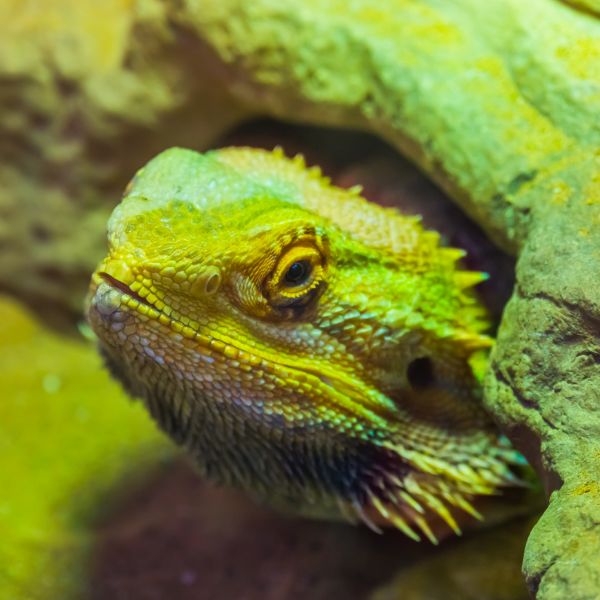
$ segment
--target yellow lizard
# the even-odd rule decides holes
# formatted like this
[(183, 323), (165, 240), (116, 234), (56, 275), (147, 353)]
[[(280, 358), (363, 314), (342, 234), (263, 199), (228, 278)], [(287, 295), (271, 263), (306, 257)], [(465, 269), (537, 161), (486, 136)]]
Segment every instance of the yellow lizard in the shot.
[(347, 515), (357, 517), (374, 530), (393, 525), (415, 540), (423, 535), (433, 542), (478, 515), (477, 501), (517, 482), (512, 469), (521, 460), (481, 407), (480, 373), (492, 340), (486, 335), (487, 315), (471, 288), (485, 276), (460, 269), (461, 250), (441, 246), (439, 234), (424, 229), (418, 219), (366, 202), (357, 190), (336, 189), (316, 168), (306, 169), (302, 158), (287, 159), (282, 152), (233, 147), (205, 153), (175, 148), (163, 152), (138, 172), (109, 221), (109, 253), (93, 276), (88, 315), (110, 369), (132, 395), (141, 398), (162, 428), (191, 454), (206, 477), (242, 489), (303, 514), (331, 518)]

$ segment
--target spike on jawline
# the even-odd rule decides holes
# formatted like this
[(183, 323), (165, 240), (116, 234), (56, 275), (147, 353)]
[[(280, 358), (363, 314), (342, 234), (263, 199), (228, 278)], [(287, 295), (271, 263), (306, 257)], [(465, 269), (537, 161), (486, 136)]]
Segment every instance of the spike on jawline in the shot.
[(405, 519), (401, 516), (400, 511), (396, 510), (396, 506), (390, 505), (388, 509), (375, 494), (368, 488), (363, 488), (369, 500), (372, 507), (379, 512), (379, 514), (408, 537), (416, 541), (420, 541), (421, 539), (419, 535), (409, 526)]
[(425, 510), (408, 492), (404, 491), (404, 487), (401, 482), (397, 477), (390, 475), (388, 477), (390, 482), (394, 484), (398, 489), (397, 493), (391, 490), (386, 490), (385, 493), (388, 500), (397, 506), (401, 508), (400, 500), (402, 501), (416, 512), (424, 515)]
[(410, 527), (404, 517), (403, 517), (397, 512), (390, 512), (389, 517), (389, 522), (393, 524), (394, 526), (408, 537), (417, 542), (421, 541), (421, 537)]
[(384, 518), (389, 519), (389, 514), (386, 508), (381, 502), (377, 496), (373, 494), (373, 492), (369, 489), (365, 489), (365, 492), (371, 504)]
[(370, 529), (374, 532), (379, 534), (383, 533), (381, 529), (368, 517), (364, 511), (363, 507), (359, 501), (354, 497), (351, 502), (352, 506), (360, 520)]
[(479, 521), (484, 521), (484, 517), (472, 504), (467, 502), (463, 497), (457, 506), (472, 516)]
[(419, 515), (415, 515), (413, 518), (414, 523), (419, 527), (424, 534), (432, 544), (438, 546), (439, 542), (437, 538), (429, 526), (425, 518)]
[(483, 515), (469, 502), (462, 496), (457, 494), (458, 495), (451, 495), (445, 496), (450, 502), (479, 521), (483, 521), (484, 519)]
[(336, 501), (341, 514), (344, 519), (348, 522), (353, 525), (357, 525), (360, 521), (357, 519), (356, 514), (352, 512), (346, 502), (340, 498), (336, 496)]
[(411, 495), (406, 492), (401, 491), (399, 494), (400, 498), (415, 511), (422, 514), (425, 512), (423, 508)]
[(462, 536), (462, 531), (456, 521), (448, 509), (443, 503), (430, 493), (426, 493), (423, 498), (430, 508), (442, 518), (457, 536)]

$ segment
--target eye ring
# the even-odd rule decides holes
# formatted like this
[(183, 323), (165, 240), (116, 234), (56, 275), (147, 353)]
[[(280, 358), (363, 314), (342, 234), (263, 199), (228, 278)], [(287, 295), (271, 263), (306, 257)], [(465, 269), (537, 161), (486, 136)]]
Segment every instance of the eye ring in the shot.
[(298, 309), (308, 306), (320, 293), (323, 288), (327, 263), (321, 249), (311, 240), (299, 240), (292, 246), (287, 248), (279, 258), (275, 268), (267, 278), (264, 289), (264, 295), (272, 307), (278, 310), (284, 310), (290, 308)]
[(298, 260), (292, 263), (288, 268), (284, 276), (283, 281), (286, 287), (295, 287), (303, 285), (308, 281), (312, 273), (312, 269), (313, 267), (309, 260), (304, 259), (302, 260)]

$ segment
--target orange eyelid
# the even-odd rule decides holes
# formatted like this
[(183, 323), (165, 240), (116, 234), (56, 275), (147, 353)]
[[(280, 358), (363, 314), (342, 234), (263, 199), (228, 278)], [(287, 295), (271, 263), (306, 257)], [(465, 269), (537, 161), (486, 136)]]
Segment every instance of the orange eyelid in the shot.
[(273, 274), (272, 279), (273, 282), (279, 284), (287, 271), (292, 264), (298, 261), (308, 261), (314, 267), (322, 264), (322, 257), (318, 250), (313, 246), (303, 244), (301, 245), (297, 245), (290, 249), (280, 260)]
[[(315, 246), (313, 241), (301, 241), (286, 251), (279, 261), (269, 280), (267, 287), (268, 293), (272, 300), (291, 300), (300, 298), (310, 292), (322, 282), (324, 274), (324, 258), (319, 249)], [(299, 261), (308, 261), (312, 268), (311, 276), (305, 284), (293, 287), (284, 287), (283, 280), (287, 271), (292, 264)]]

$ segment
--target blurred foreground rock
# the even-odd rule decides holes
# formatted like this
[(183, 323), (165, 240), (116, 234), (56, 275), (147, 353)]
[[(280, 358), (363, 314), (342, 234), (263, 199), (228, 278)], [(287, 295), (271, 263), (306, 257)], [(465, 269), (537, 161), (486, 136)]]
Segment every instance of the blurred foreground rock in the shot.
[(600, 92), (600, 26), (592, 0), (564, 3), (554, 0), (457, 0), (442, 3), (390, 0), (374, 7), (371, 3), (202, 0), (77, 3), (57, 0), (43, 5), (5, 2), (0, 50), (0, 286), (57, 321), (70, 322), (78, 315), (89, 272), (102, 253), (104, 222), (133, 171), (159, 150), (177, 144), (201, 149), (213, 143), (234, 124), (256, 115), (367, 130), (381, 136), (421, 166), (503, 249), (518, 256), (516, 289), (505, 313), (487, 382), (486, 404), (542, 475), (551, 496), (550, 506), (528, 540), (524, 566), (530, 589), (540, 600), (596, 598), (600, 592), (600, 501)]

